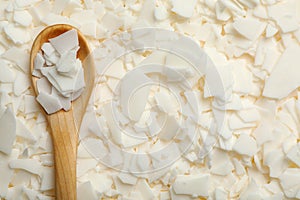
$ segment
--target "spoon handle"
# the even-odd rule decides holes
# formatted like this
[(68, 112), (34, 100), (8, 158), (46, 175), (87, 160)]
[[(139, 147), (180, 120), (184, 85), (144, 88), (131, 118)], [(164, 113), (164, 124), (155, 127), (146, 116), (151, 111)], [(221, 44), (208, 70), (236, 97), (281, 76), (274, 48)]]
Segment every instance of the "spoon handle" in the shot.
[(76, 167), (77, 147), (77, 143), (78, 137), (74, 120), (72, 110), (68, 112), (60, 111), (57, 113), (53, 114), (48, 117), (52, 133), (52, 139), (54, 150), (55, 171), (56, 197), (57, 200), (76, 200), (77, 195), (76, 188)]

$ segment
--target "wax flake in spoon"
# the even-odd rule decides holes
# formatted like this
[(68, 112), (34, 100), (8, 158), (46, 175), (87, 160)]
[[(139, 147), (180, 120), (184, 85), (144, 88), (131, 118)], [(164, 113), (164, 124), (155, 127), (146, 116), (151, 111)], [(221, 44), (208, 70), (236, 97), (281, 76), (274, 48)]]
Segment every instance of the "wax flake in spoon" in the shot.
[(67, 112), (71, 107), (71, 102), (80, 96), (85, 86), (84, 78), (84, 74), (81, 61), (76, 56), (79, 49), (78, 35), (76, 30), (70, 30), (54, 38), (49, 39), (49, 43), (47, 42), (42, 45), (41, 50), (36, 56), (34, 63), (34, 69), (32, 75), (41, 78), (37, 80), (37, 89), (39, 93), (36, 100), (41, 104), (47, 113), (51, 114), (63, 109)]

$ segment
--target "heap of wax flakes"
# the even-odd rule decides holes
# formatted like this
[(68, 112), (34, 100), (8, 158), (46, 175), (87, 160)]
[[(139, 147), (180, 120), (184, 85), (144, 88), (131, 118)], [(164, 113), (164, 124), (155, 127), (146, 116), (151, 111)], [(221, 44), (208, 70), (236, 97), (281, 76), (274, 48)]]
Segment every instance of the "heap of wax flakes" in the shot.
[(4, 199), (55, 199), (53, 152), (51, 138), (46, 120), (38, 104), (30, 81), (29, 54), (34, 38), (47, 26), (59, 23), (69, 24), (79, 29), (87, 38), (93, 52), (97, 71), (97, 82), (79, 133), (77, 172), (77, 199), (135, 199), (139, 200), (196, 199), (300, 199), (300, 93), (299, 89), (300, 59), (300, 1), (296, 0), (195, 0), (179, 1), (127, 0), (117, 1), (71, 0), (67, 1), (53, 0), (2, 0), (0, 4), (0, 101), (0, 197)]

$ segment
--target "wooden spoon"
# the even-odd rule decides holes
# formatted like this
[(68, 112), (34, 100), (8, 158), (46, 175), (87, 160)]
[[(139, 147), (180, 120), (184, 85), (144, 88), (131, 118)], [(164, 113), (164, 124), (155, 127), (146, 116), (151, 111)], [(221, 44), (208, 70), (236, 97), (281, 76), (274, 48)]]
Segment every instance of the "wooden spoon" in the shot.
[[(95, 77), (94, 65), (90, 50), (87, 41), (81, 32), (72, 26), (64, 24), (57, 24), (46, 28), (38, 35), (33, 43), (30, 56), (30, 68), (32, 73), (34, 67), (33, 65), (36, 54), (40, 51), (42, 44), (46, 42), (50, 39), (72, 29), (76, 29), (78, 33), (79, 44), (80, 48), (77, 54), (77, 56), (82, 62), (84, 73), (85, 82), (86, 86), (82, 94), (79, 98), (72, 102), (72, 108), (68, 111), (61, 110), (56, 113), (49, 115), (45, 113), (47, 119), (49, 124), (52, 137), (53, 147), (54, 151), (55, 171), (56, 195), (56, 199), (63, 200), (75, 200), (77, 195), (76, 190), (76, 161), (77, 153), (78, 131), (85, 113), (88, 102), (94, 86), (94, 75)], [(32, 76), (32, 85), (37, 95), (38, 93), (36, 83), (37, 78)]]

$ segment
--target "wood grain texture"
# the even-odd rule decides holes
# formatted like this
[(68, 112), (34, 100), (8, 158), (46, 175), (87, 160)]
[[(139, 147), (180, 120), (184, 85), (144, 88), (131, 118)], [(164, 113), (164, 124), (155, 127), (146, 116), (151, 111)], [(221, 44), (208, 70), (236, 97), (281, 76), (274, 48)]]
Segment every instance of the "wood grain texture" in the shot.
[[(30, 55), (30, 68), (32, 74), (34, 60), (36, 55), (40, 50), (43, 43), (48, 42), (48, 39), (55, 37), (71, 29), (76, 29), (78, 33), (79, 43), (80, 48), (77, 54), (77, 56), (82, 62), (86, 87), (81, 96), (73, 102), (71, 110), (67, 112), (63, 110), (53, 114), (49, 115), (44, 112), (48, 121), (50, 128), (52, 137), (54, 153), (55, 171), (56, 195), (56, 199), (61, 200), (75, 200), (77, 195), (76, 190), (76, 161), (77, 153), (78, 131), (82, 121), (83, 116), (86, 110), (87, 105), (94, 86), (95, 70), (93, 59), (87, 41), (81, 32), (72, 26), (64, 24), (57, 24), (46, 28), (38, 35), (33, 43)], [(32, 77), (32, 82), (33, 88), (37, 95), (36, 77)]]

